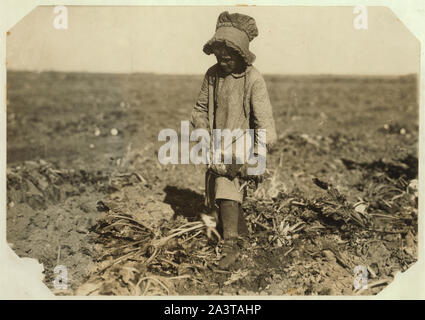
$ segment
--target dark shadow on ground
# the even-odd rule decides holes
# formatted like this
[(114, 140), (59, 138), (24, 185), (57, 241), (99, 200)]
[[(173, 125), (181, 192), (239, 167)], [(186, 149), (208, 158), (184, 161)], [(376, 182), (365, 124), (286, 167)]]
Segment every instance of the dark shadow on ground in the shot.
[(196, 218), (200, 213), (205, 212), (204, 200), (204, 196), (190, 189), (184, 189), (169, 185), (164, 188), (166, 195), (164, 202), (171, 206), (175, 213), (174, 218), (178, 216), (183, 216), (189, 219)]
[(397, 162), (385, 162), (381, 159), (377, 161), (369, 162), (363, 162), (361, 163), (353, 161), (349, 159), (341, 159), (345, 166), (349, 170), (356, 169), (373, 171), (378, 171), (385, 172), (389, 177), (393, 179), (397, 179), (403, 177), (409, 180), (417, 178), (418, 174), (418, 157), (411, 155), (407, 155), (405, 158), (401, 159)]

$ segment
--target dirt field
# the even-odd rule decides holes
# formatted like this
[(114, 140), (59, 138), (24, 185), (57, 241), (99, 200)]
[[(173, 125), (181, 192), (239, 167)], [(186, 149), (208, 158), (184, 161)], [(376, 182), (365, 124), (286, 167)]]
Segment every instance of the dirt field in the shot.
[[(266, 76), (279, 136), (277, 149), (267, 158), (269, 170), (268, 178), (256, 192), (250, 191), (244, 209), (250, 232), (249, 238), (243, 245), (242, 257), (233, 270), (226, 272), (215, 269), (221, 244), (206, 237), (199, 215), (203, 210), (203, 168), (190, 165), (161, 166), (157, 160), (157, 135), (162, 128), (179, 129), (181, 120), (188, 120), (202, 80), (200, 76), (172, 76), (148, 74), (120, 75), (97, 74), (8, 72), (7, 105), (7, 202), (7, 241), (19, 255), (37, 258), (44, 264), (46, 284), (57, 294), (111, 295), (323, 295), (376, 294), (390, 282), (397, 271), (404, 271), (417, 260), (417, 180), (418, 111), (416, 78)], [(53, 289), (53, 270), (56, 265), (65, 265), (69, 273), (69, 290)], [(354, 269), (359, 264), (368, 268), (368, 289), (359, 291), (353, 287)]]

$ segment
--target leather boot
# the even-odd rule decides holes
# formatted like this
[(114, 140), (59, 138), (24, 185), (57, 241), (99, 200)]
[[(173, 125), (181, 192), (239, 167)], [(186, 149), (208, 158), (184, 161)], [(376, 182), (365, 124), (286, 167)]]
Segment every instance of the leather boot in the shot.
[(224, 199), (220, 201), (220, 215), (222, 224), (223, 232), (223, 236), (224, 240), (234, 239), (238, 237), (238, 227), (239, 213), (240, 215), (239, 208), (239, 204), (237, 201), (229, 200), (224, 200)]
[(223, 258), (219, 262), (218, 268), (226, 270), (235, 263), (239, 255), (239, 248), (237, 244), (240, 211), (239, 210), (239, 204), (237, 201), (227, 200), (221, 200), (220, 205), (220, 215), (222, 223), (223, 231), (223, 235), (224, 241), (222, 255), (223, 253)]
[(249, 232), (244, 216), (243, 211), (241, 204), (239, 204), (239, 208), (238, 227), (238, 233), (240, 237), (244, 237), (244, 238), (248, 236)]
[(225, 240), (223, 246), (222, 252), (223, 256), (220, 260), (218, 266), (218, 268), (224, 270), (228, 270), (237, 260), (239, 256), (239, 248), (237, 244), (237, 240), (235, 239), (231, 239), (233, 240)]

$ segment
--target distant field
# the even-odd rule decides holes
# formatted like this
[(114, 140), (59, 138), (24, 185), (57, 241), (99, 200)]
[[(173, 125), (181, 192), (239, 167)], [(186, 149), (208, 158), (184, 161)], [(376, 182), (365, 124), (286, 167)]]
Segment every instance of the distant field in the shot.
[[(121, 75), (102, 74), (8, 72), (8, 105), (8, 164), (24, 160), (44, 158), (54, 161), (62, 160), (68, 163), (81, 160), (87, 165), (107, 166), (105, 155), (122, 152), (129, 140), (140, 145), (155, 141), (159, 130), (163, 128), (178, 128), (181, 120), (188, 120), (199, 90), (202, 78), (198, 76), (168, 76), (149, 74)], [(359, 138), (369, 138), (387, 123), (406, 128), (413, 136), (418, 130), (418, 115), (416, 77), (386, 78), (363, 77), (277, 76), (266, 76), (278, 129), (280, 135), (294, 130), (323, 135), (342, 133), (355, 135)], [(109, 132), (115, 126), (121, 133), (118, 138), (110, 136)], [(96, 126), (103, 132), (100, 138), (93, 135)], [(389, 137), (383, 135), (377, 135), (382, 141)], [(89, 150), (90, 143), (97, 145), (95, 149)]]
[[(317, 222), (310, 216), (302, 216), (311, 209), (298, 209), (289, 205), (288, 197), (299, 197), (299, 201), (314, 201), (323, 197), (323, 191), (312, 183), (312, 178), (317, 177), (335, 186), (351, 205), (363, 199), (370, 213), (390, 214), (397, 218), (377, 221), (374, 226), (396, 228), (407, 225), (412, 228), (398, 236), (391, 233), (385, 235), (358, 231), (360, 240), (350, 238), (342, 231), (339, 249), (352, 264), (367, 263), (374, 267), (377, 279), (391, 278), (396, 270), (404, 270), (416, 260), (417, 204), (408, 192), (408, 185), (417, 178), (418, 115), (417, 82), (416, 76), (390, 77), (265, 76), (273, 106), (279, 139), (277, 150), (268, 157), (269, 167), (274, 175), (274, 181), (266, 181), (263, 198), (246, 202), (245, 213), (250, 224), (252, 242), (264, 246), (247, 252), (247, 277), (224, 286), (226, 279), (223, 275), (203, 274), (205, 287), (191, 283), (188, 290), (183, 281), (172, 288), (179, 294), (236, 294), (264, 292), (270, 294), (321, 294), (352, 294), (352, 280), (338, 261), (327, 261), (330, 255), (308, 255), (314, 246), (326, 251), (324, 243), (335, 242), (338, 225), (325, 220), (316, 220), (324, 228), (308, 229)], [(74, 291), (95, 272), (88, 267), (100, 262), (92, 257), (104, 249), (95, 245), (92, 232), (99, 215), (95, 206), (118, 190), (128, 196), (121, 206), (145, 203), (148, 199), (160, 207), (167, 203), (176, 215), (195, 216), (191, 210), (202, 210), (203, 171), (190, 165), (160, 167), (156, 158), (158, 148), (157, 135), (162, 128), (179, 129), (181, 120), (189, 120), (203, 77), (144, 74), (119, 75), (104, 74), (7, 72), (7, 134), (8, 202), (15, 204), (8, 209), (8, 240), (20, 255), (36, 257), (44, 262), (48, 282), (57, 258), (58, 242), (63, 241), (62, 258), (70, 266)], [(302, 222), (307, 226), (290, 242), (277, 244), (271, 233), (252, 222), (260, 211), (280, 216), (279, 221)], [(109, 178), (117, 173), (138, 171), (146, 181), (145, 186), (137, 186), (134, 182), (111, 189)], [(306, 263), (328, 270), (319, 280), (313, 270), (301, 270)], [(48, 167), (58, 171), (61, 186), (46, 174)], [(341, 288), (332, 284), (334, 275), (344, 278)], [(371, 256), (362, 251), (365, 242), (376, 255)], [(104, 294), (132, 294), (122, 291), (98, 291)], [(376, 189), (376, 184), (383, 184), (387, 193), (381, 194)], [(207, 289), (209, 282), (221, 283), (219, 288)], [(272, 220), (262, 217), (260, 221), (273, 227)], [(379, 249), (366, 241), (378, 239)], [(157, 269), (152, 268), (145, 272), (159, 274)], [(283, 260), (275, 260), (293, 249)], [(377, 293), (383, 287), (376, 287), (370, 293)], [(118, 129), (118, 135), (111, 135), (112, 129)], [(262, 208), (260, 199), (268, 199)], [(78, 172), (63, 174), (65, 169)], [(304, 278), (306, 274), (313, 276), (309, 281)], [(326, 263), (337, 269), (326, 269)], [(278, 201), (283, 207), (276, 211)]]

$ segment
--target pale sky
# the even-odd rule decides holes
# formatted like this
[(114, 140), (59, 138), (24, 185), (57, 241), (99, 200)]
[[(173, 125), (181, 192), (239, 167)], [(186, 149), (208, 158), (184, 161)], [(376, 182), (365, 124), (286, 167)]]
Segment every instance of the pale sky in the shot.
[(56, 30), (53, 26), (54, 15), (53, 6), (37, 8), (11, 29), (7, 41), (7, 61), (9, 69), (40, 71), (141, 72), (203, 74), (215, 61), (214, 56), (207, 56), (202, 51), (203, 44), (213, 36), (218, 15), (224, 10), (248, 14), (256, 19), (260, 35), (252, 41), (250, 47), (257, 57), (255, 65), (262, 73), (275, 74), (349, 74), (388, 75), (419, 73), (420, 44), (416, 39), (389, 9), (381, 7), (368, 7), (368, 30), (356, 30), (353, 26), (353, 7), (104, 7), (68, 6), (68, 30)]

